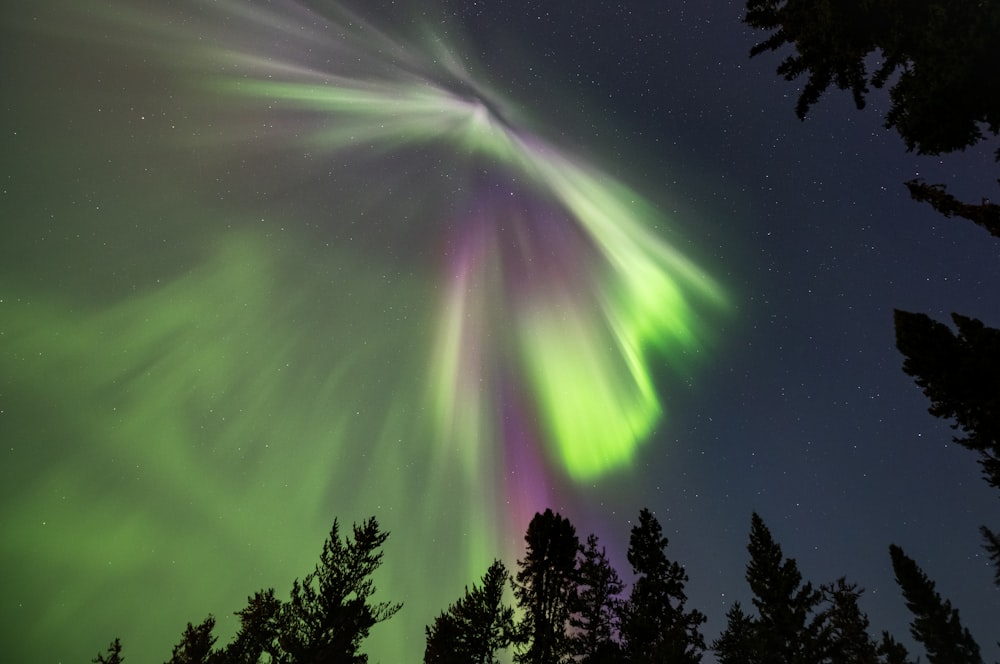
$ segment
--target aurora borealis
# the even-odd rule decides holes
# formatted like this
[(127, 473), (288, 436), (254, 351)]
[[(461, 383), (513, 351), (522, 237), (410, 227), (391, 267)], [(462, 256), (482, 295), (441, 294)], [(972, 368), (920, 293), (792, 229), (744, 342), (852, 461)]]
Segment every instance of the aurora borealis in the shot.
[[(551, 505), (616, 551), (627, 521), (645, 505), (659, 512), (678, 560), (690, 566), (694, 604), (718, 621), (738, 586), (749, 510), (762, 509), (780, 539), (814, 531), (788, 515), (814, 490), (812, 521), (853, 517), (846, 495), (889, 491), (876, 525), (923, 507), (884, 477), (906, 472), (889, 446), (895, 413), (929, 436), (947, 427), (920, 419), (923, 406), (895, 365), (890, 330), (867, 318), (880, 359), (852, 364), (886, 373), (847, 376), (842, 330), (825, 318), (855, 284), (892, 284), (884, 293), (850, 296), (850, 307), (912, 306), (905, 283), (853, 271), (861, 258), (812, 212), (843, 222), (852, 206), (817, 199), (779, 215), (763, 156), (778, 149), (763, 120), (721, 120), (735, 94), (684, 70), (719, 58), (614, 33), (623, 13), (549, 11), (516, 3), (326, 2), (241, 0), (154, 2), (44, 0), (9, 12), (2, 25), (5, 49), (0, 265), (0, 437), (4, 449), (0, 557), (7, 578), (5, 635), (18, 634), (11, 661), (87, 661), (117, 634), (131, 663), (166, 659), (184, 624), (215, 613), (224, 642), (248, 594), (272, 585), (280, 596), (311, 568), (334, 516), (349, 524), (373, 514), (390, 534), (378, 597), (405, 604), (365, 645), (374, 662), (420, 661), (425, 626), (498, 556), (514, 563), (531, 514)], [(830, 547), (802, 566), (822, 577), (848, 573), (892, 603), (891, 579), (864, 574), (889, 564), (866, 550), (867, 565), (836, 567), (849, 555)], [(967, 504), (987, 504), (960, 454), (950, 449), (932, 467), (956, 467)], [(846, 267), (822, 280), (775, 274), (794, 269), (829, 271), (835, 244)], [(683, 34), (690, 17), (639, 8), (658, 18), (656, 31)], [(856, 393), (901, 392), (905, 405), (857, 404)], [(719, 26), (735, 5), (718, 3), (705, 10)], [(793, 283), (828, 299), (792, 302)], [(948, 560), (927, 569), (948, 587)], [(616, 96), (588, 90), (613, 82), (623, 86)], [(991, 278), (966, 264), (965, 283)], [(871, 441), (883, 441), (861, 461), (855, 450)], [(863, 243), (901, 234), (869, 230)], [(914, 259), (886, 248), (898, 268)], [(934, 239), (911, 250), (937, 256)], [(793, 541), (782, 542), (790, 555), (808, 556)]]
[[(169, 89), (151, 91), (155, 103), (170, 98), (182, 117), (136, 133), (155, 143), (134, 156), (186, 165), (173, 142), (192, 152), (189, 164), (208, 179), (238, 163), (258, 191), (207, 211), (215, 202), (156, 180), (147, 183), (166, 197), (159, 223), (192, 222), (181, 241), (197, 246), (189, 264), (129, 293), (107, 296), (101, 276), (75, 296), (17, 284), (6, 316), (4, 373), (15, 398), (35, 399), (60, 412), (51, 440), (73, 435), (86, 441), (66, 466), (23, 468), (42, 479), (19, 496), (10, 527), (24, 535), (5, 554), (24, 559), (41, 550), (62, 561), (53, 541), (85, 542), (60, 584), (65, 598), (40, 614), (28, 606), (36, 636), (63, 627), (110, 585), (129, 579), (182, 607), (226, 596), (230, 602), (255, 590), (246, 570), (269, 576), (315, 553), (301, 543), (334, 517), (360, 518), (371, 510), (400, 541), (417, 529), (407, 564), (388, 568), (384, 590), (415, 606), (374, 651), (400, 662), (418, 648), (423, 625), (450, 599), (443, 582), (474, 579), (499, 552), (516, 554), (519, 531), (538, 507), (559, 499), (559, 490), (629, 468), (664, 413), (653, 375), (652, 358), (679, 358), (705, 344), (699, 316), (724, 308), (721, 286), (651, 230), (666, 219), (629, 187), (496, 113), (510, 104), (487, 95), (438, 37), (422, 52), (333, 5), (325, 15), (292, 3), (274, 9), (227, 1), (203, 10), (197, 23), (171, 22), (176, 11), (111, 5), (86, 18), (122, 37), (122, 52), (171, 78)], [(215, 598), (189, 574), (224, 564), (233, 578), (213, 584)], [(174, 630), (152, 635), (163, 616), (150, 615), (132, 628), (163, 647)], [(149, 210), (139, 193), (119, 206), (122, 217)], [(172, 232), (135, 218), (126, 233)], [(270, 177), (275, 162), (295, 158), (304, 161)], [(102, 213), (95, 224), (123, 222), (113, 213)], [(88, 484), (103, 486), (101, 501), (89, 497)], [(206, 44), (203, 31), (221, 32)], [(96, 45), (85, 33), (79, 47)], [(36, 449), (46, 443), (31, 430)]]

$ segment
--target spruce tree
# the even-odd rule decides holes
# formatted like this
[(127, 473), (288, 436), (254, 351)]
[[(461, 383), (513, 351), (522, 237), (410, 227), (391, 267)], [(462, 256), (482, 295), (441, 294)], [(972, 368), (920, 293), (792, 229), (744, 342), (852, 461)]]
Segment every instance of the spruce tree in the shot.
[[(851, 91), (857, 108), (864, 108), (870, 89), (888, 87), (890, 104), (884, 126), (896, 130), (909, 150), (932, 155), (959, 151), (1000, 134), (1000, 87), (987, 83), (995, 78), (996, 62), (1000, 61), (1000, 3), (959, 0), (765, 0), (747, 0), (744, 22), (771, 34), (750, 50), (751, 57), (788, 47), (793, 50), (778, 64), (777, 73), (790, 81), (805, 76), (795, 110), (800, 120), (831, 86)], [(915, 200), (927, 202), (944, 215), (968, 218), (995, 236), (1000, 236), (1000, 206), (983, 197), (980, 204), (962, 202), (947, 192), (944, 186), (911, 179), (906, 185)]]
[(882, 631), (882, 639), (878, 647), (879, 661), (883, 664), (914, 664), (909, 658), (908, 650), (886, 631)]
[(340, 537), (338, 521), (334, 521), (329, 537), (324, 544), (319, 563), (302, 581), (294, 580), (289, 602), (282, 606), (282, 630), (279, 636), (279, 644), (291, 661), (298, 663), (322, 662), (332, 664), (365, 664), (368, 656), (360, 651), (361, 644), (373, 626), (390, 618), (401, 608), (401, 603), (369, 602), (376, 589), (371, 578), (382, 562), (382, 547), (388, 536), (373, 517), (360, 524), (353, 525), (353, 537)]
[[(961, 432), (952, 441), (978, 454), (984, 478), (990, 486), (1000, 489), (1000, 329), (985, 326), (981, 321), (956, 314), (951, 314), (958, 333), (926, 315), (897, 310), (894, 315), (897, 347), (904, 356), (903, 371), (912, 377), (930, 401), (929, 413), (937, 417), (953, 421), (952, 428)], [(980, 531), (987, 551), (995, 567), (994, 582), (1000, 587), (1000, 536), (985, 526), (981, 526)]]
[(727, 625), (725, 629), (711, 645), (713, 651), (719, 664), (753, 664), (760, 661), (759, 649), (757, 643), (757, 628), (756, 621), (750, 616), (743, 612), (741, 604), (737, 601), (726, 613)]
[(829, 660), (838, 664), (880, 664), (878, 645), (869, 634), (869, 620), (866, 614), (861, 611), (858, 601), (863, 592), (854, 584), (849, 584), (842, 576), (836, 582), (824, 585), (822, 591), (827, 607), (824, 613), (827, 624), (826, 634), (828, 641), (826, 655)]
[(122, 646), (119, 638), (115, 638), (110, 644), (107, 650), (107, 654), (106, 658), (103, 654), (98, 653), (95, 658), (91, 660), (94, 664), (121, 664), (124, 662), (124, 658), (121, 654)]
[(217, 638), (211, 634), (215, 625), (215, 618), (210, 614), (203, 622), (196, 627), (189, 622), (182, 635), (181, 641), (173, 648), (172, 656), (166, 664), (211, 664), (217, 661), (217, 654), (212, 650)]
[(943, 600), (935, 590), (935, 584), (898, 545), (892, 544), (890, 548), (890, 555), (897, 583), (913, 616), (910, 629), (912, 636), (925, 647), (930, 664), (983, 664), (979, 647), (968, 630), (962, 626), (958, 610), (953, 608), (949, 600)]
[(619, 596), (624, 589), (624, 584), (607, 557), (605, 549), (599, 546), (596, 535), (590, 534), (580, 552), (578, 586), (570, 622), (573, 633), (571, 637), (573, 653), (581, 664), (596, 664), (619, 661), (620, 649), (615, 637), (617, 633), (617, 618), (622, 602)]
[[(1000, 130), (1000, 92), (983, 88), (984, 77), (1000, 56), (994, 35), (1000, 28), (1000, 8), (993, 3), (958, 2), (943, 0), (884, 0), (875, 3), (864, 0), (748, 0), (745, 22), (756, 28), (771, 31), (771, 36), (751, 49), (752, 56), (790, 46), (795, 50), (780, 63), (777, 72), (789, 81), (806, 75), (796, 107), (796, 114), (802, 119), (830, 86), (851, 91), (857, 108), (863, 108), (870, 88), (881, 88), (891, 81), (890, 106), (886, 118), (886, 127), (896, 129), (908, 147), (926, 155), (962, 150), (984, 139), (984, 130), (995, 136)], [(877, 70), (869, 70), (874, 52), (880, 52)]]
[(699, 628), (707, 619), (699, 610), (685, 610), (686, 596), (684, 588), (689, 578), (681, 565), (668, 559), (665, 553), (668, 542), (657, 519), (648, 509), (642, 509), (639, 516), (639, 522), (631, 531), (628, 559), (637, 577), (628, 602), (623, 607), (621, 625), (621, 637), (624, 652), (630, 662), (647, 664), (674, 663), (699, 663), (706, 644)]
[(981, 321), (956, 314), (951, 314), (958, 333), (926, 315), (895, 310), (896, 346), (904, 356), (903, 371), (912, 377), (930, 401), (929, 413), (937, 417), (953, 421), (953, 427), (963, 435), (953, 437), (954, 442), (977, 453), (986, 480), (992, 487), (1000, 489), (1000, 330), (985, 326)]
[(433, 625), (426, 628), (427, 639), (424, 660), (425, 664), (496, 664), (495, 652), (511, 645), (515, 638), (514, 610), (504, 603), (503, 596), (509, 577), (506, 567), (497, 559), (489, 568), (483, 577), (480, 586), (473, 585), (471, 591), (467, 586), (464, 596), (437, 617)]
[(223, 651), (221, 661), (225, 664), (257, 664), (265, 654), (271, 663), (282, 662), (284, 658), (278, 641), (282, 630), (282, 602), (276, 598), (272, 587), (264, 591), (259, 591), (249, 598), (247, 607), (236, 613), (240, 620), (240, 626), (234, 639)]
[(727, 628), (711, 646), (724, 664), (740, 662), (752, 664), (816, 664), (822, 662), (830, 648), (830, 632), (824, 615), (819, 610), (824, 594), (809, 583), (802, 584), (802, 576), (794, 559), (786, 559), (760, 516), (755, 511), (750, 523), (750, 561), (747, 565), (746, 578), (754, 595), (753, 604), (757, 611), (757, 617), (747, 616), (738, 604), (729, 610)]
[(825, 646), (823, 618), (817, 613), (823, 594), (808, 582), (804, 584), (795, 559), (785, 559), (780, 546), (775, 540), (759, 515), (753, 513), (749, 545), (750, 561), (747, 567), (746, 577), (754, 597), (752, 601), (758, 615), (755, 624), (755, 642), (760, 664), (815, 664), (821, 660)]
[(567, 519), (547, 508), (544, 513), (536, 513), (529, 525), (525, 538), (527, 544), (525, 557), (519, 561), (514, 592), (524, 616), (520, 629), (526, 644), (525, 648), (514, 656), (517, 664), (562, 664), (571, 660), (571, 650), (567, 630), (572, 603), (577, 588), (576, 559), (579, 543), (575, 529)]

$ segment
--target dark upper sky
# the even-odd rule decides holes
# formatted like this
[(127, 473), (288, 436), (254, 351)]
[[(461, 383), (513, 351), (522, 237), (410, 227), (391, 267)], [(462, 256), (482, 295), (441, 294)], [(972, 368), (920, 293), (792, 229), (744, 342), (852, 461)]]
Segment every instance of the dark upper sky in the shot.
[[(917, 157), (881, 125), (883, 96), (858, 113), (847, 94), (828, 93), (803, 123), (792, 112), (799, 87), (773, 74), (781, 55), (747, 58), (758, 36), (742, 26), (740, 2), (680, 2), (361, 2), (350, 17), (330, 3), (96, 3), (84, 10), (57, 0), (7, 10), (3, 19), (0, 124), (0, 438), (3, 442), (0, 559), (12, 581), (5, 593), (15, 660), (60, 661), (90, 657), (117, 634), (134, 660), (165, 658), (185, 623), (215, 612), (226, 636), (246, 594), (272, 584), (280, 593), (310, 568), (334, 515), (349, 523), (374, 513), (390, 533), (383, 584), (386, 597), (407, 603), (401, 615), (373, 632), (368, 650), (383, 661), (419, 661), (423, 627), (498, 555), (513, 565), (529, 515), (550, 505), (606, 543), (623, 571), (629, 522), (643, 505), (654, 510), (671, 542), (667, 553), (688, 567), (690, 604), (708, 614), (707, 641), (718, 635), (731, 602), (750, 599), (743, 577), (750, 513), (758, 511), (807, 579), (820, 584), (844, 575), (868, 590), (861, 602), (873, 626), (908, 642), (906, 610), (892, 577), (887, 547), (899, 543), (957, 607), (990, 659), (1000, 601), (976, 529), (996, 523), (996, 504), (971, 454), (955, 446), (901, 366), (891, 330), (894, 307), (945, 319), (952, 310), (1000, 325), (998, 243), (985, 232), (910, 201), (902, 181), (921, 176), (973, 201), (990, 193), (996, 169), (987, 148), (944, 158)], [(597, 220), (574, 227), (573, 214), (615, 181), (649, 204), (641, 225), (716, 280), (727, 304), (709, 305), (688, 291), (697, 343), (644, 351), (662, 412), (620, 464), (597, 472), (552, 439), (563, 402), (592, 397), (616, 421), (607, 394), (641, 394), (611, 348), (638, 305), (626, 296), (641, 252), (622, 260)], [(274, 88), (248, 94), (248, 81), (317, 82), (353, 93), (317, 109)], [(411, 137), (471, 118), (478, 98), (491, 129), (468, 129), (488, 147), (471, 157), (454, 146), (451, 125), (430, 139)], [(570, 359), (540, 341), (553, 325)], [(426, 114), (412, 94), (444, 90)], [(573, 383), (577, 363), (590, 367), (584, 389)], [(377, 100), (360, 111), (360, 90)]]

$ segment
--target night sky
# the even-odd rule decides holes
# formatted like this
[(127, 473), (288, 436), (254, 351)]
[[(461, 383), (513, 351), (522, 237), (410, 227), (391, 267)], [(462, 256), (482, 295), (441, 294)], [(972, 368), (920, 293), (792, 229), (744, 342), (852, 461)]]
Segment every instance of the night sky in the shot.
[(823, 584), (844, 575), (861, 586), (874, 633), (886, 628), (909, 645), (908, 614), (893, 579), (887, 548), (897, 542), (935, 580), (992, 660), (1000, 601), (977, 526), (998, 526), (996, 502), (971, 453), (951, 444), (948, 424), (933, 418), (894, 346), (892, 311), (896, 307), (944, 319), (954, 310), (999, 326), (1000, 245), (984, 231), (909, 200), (903, 181), (920, 175), (975, 203), (995, 186), (992, 145), (943, 159), (916, 156), (882, 126), (884, 95), (858, 113), (847, 93), (826, 95), (804, 124), (792, 112), (799, 88), (773, 74), (781, 55), (747, 58), (760, 36), (742, 26), (740, 2), (420, 1), (378, 2), (39, 0), (5, 8), (0, 36), (0, 443), (0, 560), (6, 661), (86, 662), (119, 635), (129, 662), (165, 661), (185, 625), (215, 614), (221, 643), (229, 640), (248, 594), (273, 585), (280, 597), (314, 566), (334, 516), (346, 525), (373, 515), (389, 533), (376, 599), (405, 602), (398, 616), (374, 629), (364, 649), (383, 664), (421, 661), (425, 627), (498, 557), (514, 567), (531, 514), (551, 507), (603, 541), (626, 579), (625, 548), (632, 519), (649, 506), (671, 541), (666, 553), (687, 567), (689, 606), (707, 613), (706, 640), (717, 637), (732, 602), (750, 603), (744, 572), (751, 511), (757, 511), (809, 581)]

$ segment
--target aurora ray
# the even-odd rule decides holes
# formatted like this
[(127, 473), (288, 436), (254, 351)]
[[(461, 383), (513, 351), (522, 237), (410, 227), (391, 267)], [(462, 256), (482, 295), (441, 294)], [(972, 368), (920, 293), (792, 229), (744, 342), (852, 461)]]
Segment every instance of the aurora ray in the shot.
[[(120, 256), (68, 273), (93, 287), (77, 291), (53, 280), (28, 283), (2, 274), (6, 297), (2, 390), (61, 413), (50, 437), (84, 439), (72, 471), (48, 471), (32, 456), (9, 471), (39, 476), (35, 488), (0, 511), (20, 538), (4, 538), (3, 557), (21, 562), (58, 541), (83, 539), (85, 529), (108, 534), (79, 559), (80, 574), (57, 572), (38, 584), (37, 596), (65, 595), (23, 618), (25, 633), (41, 635), (70, 623), (101, 589), (125, 579), (152, 578), (151, 593), (182, 586), (177, 611), (233, 611), (258, 582), (279, 587), (304, 570), (333, 514), (347, 521), (374, 512), (426, 575), (417, 578), (402, 565), (385, 570), (385, 592), (412, 605), (374, 637), (384, 661), (407, 661), (432, 614), (450, 601), (452, 588), (477, 577), (499, 551), (515, 551), (531, 513), (580, 487), (629, 470), (663, 416), (664, 361), (677, 376), (687, 371), (684, 358), (707, 342), (704, 317), (725, 308), (721, 288), (657, 232), (671, 222), (638, 192), (547, 137), (545, 125), (487, 83), (457, 49), (425, 30), (409, 40), (334, 5), (320, 13), (292, 0), (264, 4), (224, 0), (211, 4), (109, 3), (95, 14), (67, 11), (50, 32), (86, 51), (97, 43), (111, 55), (97, 63), (128, 92), (133, 72), (113, 70), (115, 52), (137, 53), (163, 88), (145, 96), (127, 92), (127, 107), (169, 105), (177, 118), (138, 117), (125, 150), (80, 136), (80, 170), (101, 154), (118, 165), (114, 177), (135, 188), (117, 201), (118, 217), (93, 219), (94, 228), (134, 247), (159, 234), (143, 259), (154, 263), (162, 245), (194, 246), (168, 270), (129, 290), (118, 281), (141, 270)], [(8, 416), (8, 435), (45, 451), (48, 441), (30, 438), (24, 421)], [(81, 106), (105, 108), (113, 101), (70, 83)], [(85, 496), (111, 463), (114, 470), (97, 509)], [(147, 182), (141, 174), (150, 162), (176, 165), (169, 177)], [(163, 627), (163, 617), (135, 618), (130, 628), (139, 634)], [(194, 586), (195, 568), (213, 580), (211, 592)], [(268, 510), (270, 504), (297, 516), (292, 521)], [(143, 498), (122, 503), (139, 486)], [(25, 228), (38, 221), (26, 211)]]
[[(538, 137), (509, 127), (487, 108), (514, 106), (505, 100), (492, 99), (464, 72), (444, 72), (457, 77), (452, 86), (478, 91), (485, 99), (465, 99), (431, 79), (398, 69), (394, 81), (352, 77), (249, 54), (235, 57), (242, 75), (213, 81), (213, 90), (245, 97), (282, 115), (304, 110), (315, 115), (315, 127), (297, 137), (304, 147), (333, 154), (364, 143), (385, 160), (408, 142), (450, 145), (466, 168), (499, 170), (493, 179), (476, 179), (465, 189), (441, 200), (451, 230), (445, 241), (455, 246), (478, 245), (443, 277), (455, 280), (459, 292), (440, 305), (443, 322), (436, 355), (438, 430), (435, 435), (445, 446), (490, 444), (496, 429), (503, 373), (512, 374), (518, 389), (531, 391), (536, 415), (543, 423), (548, 454), (574, 479), (586, 480), (628, 464), (662, 412), (648, 360), (651, 348), (671, 352), (700, 343), (695, 302), (721, 303), (721, 292), (706, 275), (649, 230), (657, 215), (638, 194), (597, 170), (583, 165)], [(492, 411), (483, 427), (455, 421)], [(474, 311), (484, 301), (495, 312)], [(480, 388), (469, 390), (470, 377), (470, 373)], [(373, 69), (392, 71), (391, 62)], [(505, 319), (511, 329), (501, 334)]]

